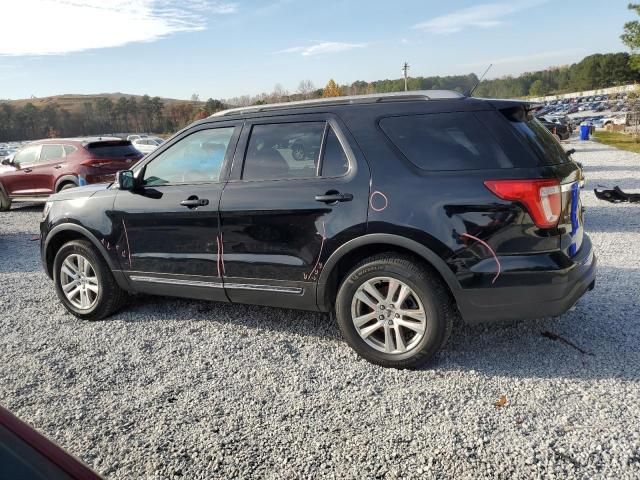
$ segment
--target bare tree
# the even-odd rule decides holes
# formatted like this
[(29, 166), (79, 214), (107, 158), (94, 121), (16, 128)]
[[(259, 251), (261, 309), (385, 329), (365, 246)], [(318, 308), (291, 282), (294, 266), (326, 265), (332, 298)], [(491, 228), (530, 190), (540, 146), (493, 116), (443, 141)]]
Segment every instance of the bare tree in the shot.
[(315, 86), (312, 81), (307, 79), (308, 80), (303, 80), (299, 83), (297, 91), (300, 94), (306, 99), (311, 98), (312, 94), (316, 89)]

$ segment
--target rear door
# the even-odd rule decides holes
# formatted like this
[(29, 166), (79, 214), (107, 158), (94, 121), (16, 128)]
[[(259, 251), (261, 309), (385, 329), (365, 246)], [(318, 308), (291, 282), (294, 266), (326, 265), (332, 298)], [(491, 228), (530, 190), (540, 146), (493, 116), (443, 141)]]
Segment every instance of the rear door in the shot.
[(222, 246), (222, 264), (227, 294), (232, 302), (261, 304), (297, 308), (316, 309), (316, 282), (325, 261), (338, 246), (365, 233), (369, 188), (369, 169), (349, 134), (337, 117), (326, 114), (273, 117), (247, 121), (234, 162), (231, 177), (223, 192), (220, 209)]
[(218, 209), (221, 192), (228, 173), (227, 166), (233, 156), (242, 123), (224, 123), (214, 125), (201, 125), (186, 132), (174, 140), (136, 172), (142, 185), (134, 191), (121, 191), (117, 194), (112, 215), (112, 224), (119, 242), (114, 245), (104, 245), (108, 250), (113, 249), (117, 252), (121, 267), (137, 291), (212, 300), (226, 300), (220, 265), (219, 220)]
[(50, 194), (55, 192), (56, 179), (65, 170), (66, 155), (62, 144), (43, 144), (41, 150), (39, 160), (33, 170), (34, 176), (34, 184), (39, 191)]

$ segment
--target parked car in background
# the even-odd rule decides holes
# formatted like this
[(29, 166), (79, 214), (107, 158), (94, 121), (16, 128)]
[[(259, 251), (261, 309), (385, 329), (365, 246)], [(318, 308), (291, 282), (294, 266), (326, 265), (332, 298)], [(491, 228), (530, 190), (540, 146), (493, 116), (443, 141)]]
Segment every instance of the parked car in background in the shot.
[(551, 122), (545, 119), (539, 119), (542, 124), (559, 140), (565, 140), (569, 138), (571, 133), (570, 127), (564, 124)]
[[(234, 109), (220, 112), (185, 128), (131, 170), (119, 172), (113, 185), (95, 185), (57, 193), (47, 204), (40, 228), (42, 262), (65, 309), (82, 320), (104, 319), (124, 305), (129, 292), (255, 304), (334, 313), (343, 337), (363, 358), (385, 367), (415, 368), (433, 357), (447, 341), (457, 314), (470, 323), (561, 315), (595, 284), (596, 262), (592, 246), (583, 228), (579, 186), (580, 170), (556, 140), (528, 111), (528, 102), (470, 98), (453, 91), (428, 91), (332, 98)], [(294, 157), (295, 138), (304, 137), (308, 148), (302, 161)]]
[(132, 141), (133, 146), (142, 153), (146, 154), (153, 151), (165, 141), (158, 137), (146, 137), (138, 139)]
[(119, 170), (131, 168), (144, 156), (132, 146), (131, 142), (117, 138), (101, 137), (88, 138), (50, 139), (32, 142), (18, 151), (12, 158), (3, 160), (0, 169), (0, 211), (8, 210), (13, 201), (45, 201), (52, 193), (85, 184), (113, 181), (115, 173)]
[(126, 138), (126, 140), (133, 142), (134, 141), (142, 138), (146, 138), (149, 136), (145, 134), (131, 134), (133, 135), (128, 135)]

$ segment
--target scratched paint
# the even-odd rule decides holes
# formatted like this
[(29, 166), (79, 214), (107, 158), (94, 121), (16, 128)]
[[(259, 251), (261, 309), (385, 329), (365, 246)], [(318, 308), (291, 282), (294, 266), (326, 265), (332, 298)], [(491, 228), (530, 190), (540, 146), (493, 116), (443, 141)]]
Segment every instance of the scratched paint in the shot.
[(380, 212), (386, 209), (388, 205), (388, 199), (385, 194), (379, 191), (375, 191), (371, 194), (369, 203), (372, 210), (377, 211), (375, 212)]
[(129, 242), (127, 229), (126, 226), (124, 219), (122, 219), (123, 230), (124, 232), (126, 244), (127, 248), (126, 249), (127, 256), (129, 268), (131, 269), (132, 267), (131, 255), (131, 251)]
[(325, 224), (323, 220), (322, 225), (322, 238), (319, 253), (316, 261), (312, 270), (308, 273), (303, 274), (303, 280), (311, 280), (315, 281), (319, 274), (322, 269), (323, 265), (320, 261), (323, 251), (323, 249), (326, 237), (326, 233)]
[(474, 240), (478, 242), (488, 249), (496, 263), (497, 267), (497, 272), (493, 279), (491, 283), (494, 284), (497, 279), (501, 273), (501, 265), (499, 260), (494, 250), (485, 242), (479, 238), (474, 236), (467, 233), (463, 233), (459, 236), (469, 238)]

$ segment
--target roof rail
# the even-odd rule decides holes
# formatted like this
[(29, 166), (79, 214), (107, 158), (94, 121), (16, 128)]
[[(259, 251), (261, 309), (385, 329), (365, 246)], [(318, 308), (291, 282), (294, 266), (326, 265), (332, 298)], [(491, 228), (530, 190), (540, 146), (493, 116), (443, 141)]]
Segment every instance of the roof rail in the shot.
[(211, 117), (218, 117), (234, 115), (238, 115), (286, 109), (302, 108), (323, 105), (329, 106), (333, 105), (366, 104), (378, 103), (388, 101), (434, 100), (441, 99), (452, 99), (465, 98), (465, 96), (459, 92), (448, 90), (419, 90), (421, 91), (383, 93), (325, 98), (268, 104), (232, 108), (214, 113)]

